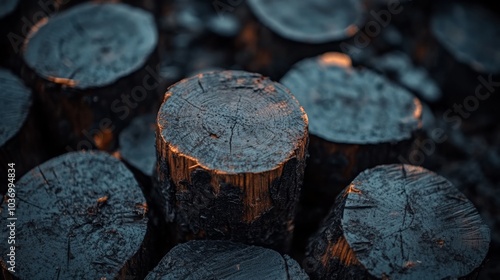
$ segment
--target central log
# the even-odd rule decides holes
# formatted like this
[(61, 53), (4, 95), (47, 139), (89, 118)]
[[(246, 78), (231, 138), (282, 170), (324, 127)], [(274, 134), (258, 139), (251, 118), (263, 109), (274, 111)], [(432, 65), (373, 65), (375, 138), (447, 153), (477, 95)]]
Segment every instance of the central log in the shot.
[(308, 138), (307, 125), (307, 116), (297, 101), (285, 87), (259, 75), (240, 71), (220, 71), (200, 74), (173, 85), (167, 92), (157, 119), (157, 191), (161, 192), (167, 221), (177, 223), (179, 241), (194, 239), (225, 239), (266, 246), (286, 251), (293, 229), (293, 219), (303, 177)]

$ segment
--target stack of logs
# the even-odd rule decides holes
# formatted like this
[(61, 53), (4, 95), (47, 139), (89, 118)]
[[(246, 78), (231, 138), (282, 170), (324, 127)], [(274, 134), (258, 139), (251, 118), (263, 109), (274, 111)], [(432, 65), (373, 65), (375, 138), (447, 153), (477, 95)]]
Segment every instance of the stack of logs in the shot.
[[(338, 53), (328, 53), (302, 60), (293, 66), (283, 62), (283, 68), (289, 70), (278, 83), (260, 74), (236, 70), (203, 72), (178, 82), (165, 89), (156, 66), (158, 37), (153, 15), (139, 8), (117, 3), (86, 3), (77, 5), (38, 23), (24, 41), (17, 74), (0, 68), (1, 93), (0, 172), (3, 182), (10, 171), (8, 163), (15, 163), (18, 179), (2, 189), (2, 219), (8, 221), (10, 204), (15, 202), (16, 229), (15, 246), (0, 242), (2, 271), (5, 279), (359, 279), (431, 279), (456, 278), (473, 279), (477, 274), (489, 249), (490, 233), (472, 203), (446, 179), (421, 167), (400, 163), (411, 155), (413, 144), (422, 134), (422, 103), (410, 92), (371, 70), (354, 67), (349, 57)], [(305, 56), (332, 47), (329, 43), (352, 36), (358, 29), (361, 5), (358, 1), (347, 1), (338, 7), (355, 16), (353, 23), (341, 16), (342, 28), (326, 35), (288, 30), (279, 20), (290, 21), (291, 13), (260, 26), (262, 32), (283, 28), (287, 39), (272, 37), (275, 41), (295, 40)], [(269, 18), (269, 7), (257, 1), (248, 1), (257, 18)], [(9, 269), (13, 251), (15, 255), (15, 272)], [(4, 226), (1, 230), (4, 236), (11, 234), (12, 229)]]

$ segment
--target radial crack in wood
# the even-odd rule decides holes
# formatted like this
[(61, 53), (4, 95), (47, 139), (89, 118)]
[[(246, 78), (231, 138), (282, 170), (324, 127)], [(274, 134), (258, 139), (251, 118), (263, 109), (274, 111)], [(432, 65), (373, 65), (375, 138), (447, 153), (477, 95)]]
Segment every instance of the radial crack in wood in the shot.
[(158, 174), (157, 187), (165, 199), (166, 216), (175, 221), (183, 228), (182, 239), (190, 235), (201, 237), (230, 239), (282, 248), (291, 235), (293, 217), (302, 179), (308, 139), (307, 132), (307, 116), (293, 96), (281, 85), (259, 75), (239, 71), (206, 72), (182, 81), (169, 88), (158, 116), (157, 140)]

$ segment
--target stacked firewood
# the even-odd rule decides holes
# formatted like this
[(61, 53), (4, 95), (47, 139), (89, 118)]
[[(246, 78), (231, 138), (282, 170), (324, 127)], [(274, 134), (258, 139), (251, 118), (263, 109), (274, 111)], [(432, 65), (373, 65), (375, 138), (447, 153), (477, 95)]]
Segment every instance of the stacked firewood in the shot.
[(7, 1), (0, 9), (0, 88), (0, 177), (2, 233), (0, 262), (4, 279), (457, 279), (494, 278), (500, 245), (497, 211), (500, 156), (500, 130), (495, 91), (500, 84), (500, 42), (497, 27), (500, 20), (497, 7), (487, 3), (412, 1), (315, 0), (311, 1), (174, 1), (57, 1), (37, 2)]

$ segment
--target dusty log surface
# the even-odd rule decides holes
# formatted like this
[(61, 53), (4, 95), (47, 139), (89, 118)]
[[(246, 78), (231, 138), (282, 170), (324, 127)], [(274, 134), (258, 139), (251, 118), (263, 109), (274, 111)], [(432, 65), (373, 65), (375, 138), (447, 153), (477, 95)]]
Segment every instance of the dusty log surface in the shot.
[(178, 223), (180, 239), (185, 240), (196, 238), (225, 239), (266, 246), (286, 251), (293, 228), (293, 218), (301, 187), (307, 147), (307, 117), (297, 101), (283, 86), (259, 75), (241, 71), (207, 72), (184, 80), (169, 88), (158, 115), (156, 148), (158, 164), (157, 190), (165, 200), (165, 212), (167, 219)]
[(21, 79), (7, 70), (0, 68), (0, 83), (1, 87), (0, 96), (0, 158), (0, 177), (4, 181), (0, 183), (0, 194), (5, 195), (8, 163), (15, 163), (16, 176), (19, 178), (32, 168), (46, 159), (49, 151), (48, 147), (42, 147), (42, 136), (36, 122), (36, 114), (33, 108), (33, 100), (31, 90), (25, 86)]
[(474, 270), (480, 266), (489, 248), (490, 238), (489, 229), (483, 222), (473, 204), (446, 179), (423, 168), (409, 165), (394, 164), (377, 166), (360, 174), (337, 198), (336, 205), (332, 210), (319, 231), (311, 240), (308, 246), (305, 267), (312, 279), (453, 279), (466, 276), (474, 279)]
[(279, 254), (278, 252), (260, 247), (225, 241), (191, 241), (180, 245), (174, 248), (164, 257), (160, 263), (145, 279), (149, 280), (160, 279), (248, 279), (277, 279), (304, 280), (309, 278), (296, 262), (288, 256)]
[[(15, 275), (21, 279), (97, 279), (131, 276), (146, 275), (141, 269), (147, 266), (147, 252), (141, 247), (147, 231), (147, 219), (141, 206), (145, 200), (140, 188), (130, 171), (118, 160), (102, 152), (76, 152), (62, 155), (36, 167), (18, 181), (15, 188), (16, 204), (15, 216), (16, 236), (15, 242), (16, 271)], [(1, 218), (7, 221), (10, 214), (4, 201)], [(1, 245), (2, 259), (10, 252), (6, 241)], [(9, 235), (8, 228), (4, 226), (2, 230), (4, 236)]]
[(65, 150), (90, 148), (95, 147), (110, 150), (115, 142), (117, 133), (134, 117), (150, 110), (159, 104), (159, 96), (157, 92), (160, 82), (156, 67), (151, 66), (155, 64), (158, 36), (153, 16), (143, 10), (122, 4), (104, 4), (86, 3), (67, 10), (39, 23), (32, 29), (24, 46), (23, 55), (26, 65), (22, 70), (23, 76), (34, 88), (53, 126), (55, 138)]

